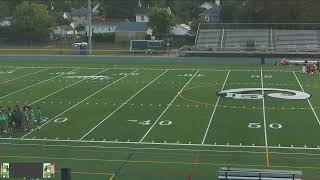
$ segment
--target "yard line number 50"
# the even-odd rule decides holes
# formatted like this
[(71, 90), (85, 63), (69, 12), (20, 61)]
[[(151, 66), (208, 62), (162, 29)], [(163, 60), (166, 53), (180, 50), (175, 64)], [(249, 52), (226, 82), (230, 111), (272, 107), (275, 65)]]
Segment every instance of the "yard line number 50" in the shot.
[[(262, 128), (264, 126), (260, 124), (262, 123), (249, 123), (248, 127), (254, 129)], [(270, 123), (268, 127), (272, 129), (281, 129), (283, 126), (280, 124), (276, 123), (272, 123), (271, 125)]]

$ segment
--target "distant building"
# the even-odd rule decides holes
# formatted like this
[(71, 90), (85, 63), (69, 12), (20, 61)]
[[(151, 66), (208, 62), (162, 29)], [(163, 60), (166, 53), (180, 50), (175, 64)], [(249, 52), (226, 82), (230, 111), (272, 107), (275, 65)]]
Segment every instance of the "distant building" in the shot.
[(13, 18), (14, 17), (6, 17), (4, 18), (0, 18), (0, 27), (7, 27), (11, 26)]
[(202, 11), (199, 15), (201, 17), (207, 21), (207, 22), (212, 23), (216, 23), (220, 21), (220, 12), (221, 8), (220, 4), (220, 0), (216, 0), (215, 3), (210, 2), (206, 2), (202, 4), (199, 8), (203, 10)]
[(115, 32), (116, 29), (121, 22), (129, 22), (128, 19), (117, 19), (107, 18), (99, 16), (96, 16), (92, 18), (92, 28), (93, 34), (98, 34), (111, 33)]
[[(74, 22), (76, 26), (80, 24), (85, 26), (87, 22), (88, 13), (88, 9), (84, 7), (82, 7), (78, 9), (72, 8), (72, 9), (70, 13), (65, 13), (64, 16), (69, 17), (71, 18), (71, 22)], [(97, 15), (98, 11), (94, 10), (96, 11), (92, 11), (92, 16), (93, 16)]]
[(149, 22), (149, 17), (147, 15), (148, 11), (149, 13), (149, 8), (139, 7), (136, 9), (136, 22)]
[(70, 36), (78, 34), (78, 32), (74, 29), (69, 26), (56, 26), (53, 30), (53, 34), (58, 37), (62, 37), (63, 38), (67, 36)]
[(206, 10), (210, 9), (214, 7), (214, 3), (212, 2), (206, 2), (202, 4), (199, 8), (201, 9), (205, 9)]
[(178, 36), (191, 36), (191, 27), (185, 24), (178, 24), (174, 26), (170, 32), (171, 32), (171, 34)]
[(148, 26), (146, 22), (121, 22), (118, 26), (115, 31), (115, 41), (118, 42), (127, 42), (133, 40), (144, 40), (148, 31)]

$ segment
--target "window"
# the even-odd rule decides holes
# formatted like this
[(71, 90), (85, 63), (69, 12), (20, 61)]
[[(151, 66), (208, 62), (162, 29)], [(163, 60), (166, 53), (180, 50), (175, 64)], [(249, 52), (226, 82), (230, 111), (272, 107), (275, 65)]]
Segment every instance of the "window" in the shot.
[(145, 18), (143, 17), (145, 16), (141, 16), (141, 21), (144, 21)]

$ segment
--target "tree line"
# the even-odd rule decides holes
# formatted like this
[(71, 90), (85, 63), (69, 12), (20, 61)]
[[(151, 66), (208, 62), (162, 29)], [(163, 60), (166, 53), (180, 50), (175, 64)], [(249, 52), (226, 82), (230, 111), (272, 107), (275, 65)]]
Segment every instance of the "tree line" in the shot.
[[(22, 0), (0, 0), (0, 18), (11, 16), (13, 19), (12, 24), (9, 28), (1, 29), (2, 36), (13, 40), (38, 41), (49, 39), (50, 29), (56, 25), (68, 25), (71, 23), (62, 17), (63, 12), (70, 12), (72, 8), (87, 7), (87, 0), (34, 0), (30, 1)], [(318, 9), (320, 6), (320, 0), (221, 0), (220, 22), (223, 23), (315, 23), (320, 22), (320, 12)], [(200, 12), (199, 6), (206, 1), (214, 2), (214, 0), (140, 0), (141, 5), (152, 9), (149, 13), (151, 22), (149, 24), (155, 31), (157, 35), (166, 34), (175, 23), (191, 23), (192, 30), (195, 31), (199, 22), (205, 22), (197, 16)], [(99, 3), (99, 14), (111, 18), (126, 18), (134, 21), (135, 17), (135, 11), (139, 4), (139, 0), (92, 0), (93, 4)], [(170, 7), (172, 14), (167, 14), (166, 7)]]

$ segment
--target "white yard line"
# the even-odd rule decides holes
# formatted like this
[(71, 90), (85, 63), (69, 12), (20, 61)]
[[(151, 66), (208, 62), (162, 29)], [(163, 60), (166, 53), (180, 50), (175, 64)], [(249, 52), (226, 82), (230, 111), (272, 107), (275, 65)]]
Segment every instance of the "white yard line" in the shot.
[[(203, 145), (205, 141), (211, 125), (212, 123), (212, 121), (219, 103), (221, 97), (219, 96), (217, 100), (212, 113), (207, 127), (205, 134), (202, 141), (202, 143)], [(227, 74), (224, 82), (222, 86), (221, 90), (223, 90), (226, 84), (226, 83), (231, 71), (229, 70)]]
[[(37, 83), (23, 88), (16, 91), (10, 93), (1, 97), (0, 98), (1, 99), (5, 98), (6, 97), (16, 93), (24, 90), (35, 86), (51, 80), (62, 76), (65, 74), (61, 74), (56, 76), (55, 76), (51, 78), (41, 81)], [(76, 68), (78, 69), (75, 69), (71, 71), (68, 72), (71, 72), (75, 71), (81, 68)]]
[[(61, 113), (52, 118), (44, 123), (44, 124), (41, 125), (40, 128), (47, 124), (58, 117), (66, 112), (67, 112), (80, 104), (90, 98), (107, 88), (118, 82), (135, 72), (139, 70), (137, 69), (113, 82), (102, 88), (90, 95), (80, 101), (74, 105), (67, 109)], [(32, 133), (37, 130), (39, 129), (37, 128), (38, 129), (34, 129), (29, 132), (21, 137), (22, 138), (24, 138)]]
[[(104, 69), (108, 68), (117, 69), (135, 69), (139, 68), (141, 70), (157, 70), (162, 71), (167, 70), (172, 71), (176, 70), (179, 71), (192, 70), (211, 71), (216, 71), (220, 72), (222, 71), (229, 72), (227, 71), (244, 72), (260, 72), (260, 70), (252, 69), (223, 69), (205, 68), (197, 68), (199, 69), (191, 68), (152, 68), (144, 67), (146, 68), (134, 67), (120, 67), (118, 68), (114, 66), (112, 67), (99, 68), (93, 67), (82, 67), (77, 66), (63, 67), (45, 66), (35, 66), (37, 67), (31, 66), (25, 66), (27, 67), (20, 66), (22, 67), (18, 66), (15, 68), (72, 68), (91, 69)], [(268, 72), (293, 72), (290, 70), (280, 70), (266, 69), (263, 71)], [(11, 66), (14, 67), (16, 66)], [(300, 71), (295, 71), (298, 72)], [(10, 65), (9, 67), (11, 67)]]
[(91, 129), (85, 134), (80, 138), (80, 140), (84, 139), (84, 138), (98, 127), (110, 117), (125, 105), (132, 99), (136, 96), (146, 88), (150, 85), (157, 80), (166, 73), (169, 71), (167, 70), (165, 71), (153, 80), (150, 82), (148, 84), (138, 91), (127, 100), (120, 106), (116, 109), (100, 122), (95, 126)]
[(262, 96), (263, 96), (262, 99), (263, 109), (262, 107), (263, 112), (263, 116), (264, 130), (265, 147), (266, 164), (268, 168), (270, 166), (269, 153), (268, 141), (267, 130), (266, 116), (265, 105), (265, 98), (264, 85), (264, 81), (263, 70), (261, 66), (261, 72), (260, 77), (261, 75), (261, 80)]
[(175, 100), (183, 90), (191, 81), (198, 73), (201, 70), (197, 70), (195, 73), (187, 82), (182, 88), (175, 96), (171, 101), (160, 115), (149, 129), (141, 139), (140, 142), (142, 142), (148, 134), (158, 122), (165, 113), (169, 108)]
[[(80, 143), (92, 143), (111, 144), (115, 144), (144, 145), (155, 145), (172, 146), (176, 146), (197, 147), (213, 147), (234, 148), (240, 148), (261, 149), (265, 149), (265, 146), (258, 146), (244, 145), (240, 145), (212, 144), (190, 144), (178, 143), (180, 144), (174, 143), (165, 143), (139, 142), (135, 142), (107, 141), (101, 141), (93, 140), (95, 141), (87, 140), (78, 140), (64, 139), (66, 140), (60, 139), (40, 139), (20, 138), (0, 138), (0, 140), (10, 140), (29, 141), (50, 142), (57, 142), (62, 143), (60, 142)], [(289, 147), (281, 146), (283, 147), (275, 146), (270, 146), (267, 148), (272, 149), (280, 149), (301, 150), (315, 150), (320, 151), (320, 148), (316, 147)], [(264, 153), (266, 152), (261, 152)]]
[[(317, 120), (319, 125), (320, 125), (320, 121), (318, 116), (313, 107), (310, 100), (308, 98), (307, 101), (314, 115)], [(293, 73), (302, 91), (305, 92), (305, 91), (302, 85), (299, 80), (294, 71), (293, 72)]]
[[(93, 149), (91, 148), (98, 149), (119, 149), (140, 150), (146, 150), (167, 151), (175, 151), (196, 152), (207, 152), (228, 153), (238, 153), (259, 154), (264, 154), (264, 152), (260, 151), (255, 151), (235, 150), (225, 150), (205, 149), (194, 149), (174, 148), (155, 148), (149, 147), (151, 148), (145, 147), (138, 147), (118, 146), (114, 146), (108, 147), (110, 146), (84, 145), (75, 145), (57, 144), (48, 145), (50, 144), (44, 144), (26, 143), (28, 144), (20, 143), (0, 143), (0, 145), (22, 146), (31, 146), (52, 147), (58, 147), (79, 148), (86, 148)], [(297, 155), (316, 156), (320, 156), (320, 154), (308, 153), (301, 153), (291, 152), (293, 153), (287, 152), (270, 152), (270, 154), (291, 155)]]
[[(7, 83), (12, 81), (16, 81), (15, 80), (23, 78), (28, 76), (42, 72), (47, 70), (51, 68), (48, 68), (38, 71), (27, 74), (16, 78), (5, 81), (0, 83), (1, 84)], [(18, 67), (20, 68), (16, 68), (19, 69), (23, 69), (23, 67)]]
[(264, 88), (263, 70), (261, 67), (261, 80), (262, 94), (263, 97), (262, 100), (263, 109), (262, 107), (263, 113), (263, 119), (264, 127), (264, 131), (265, 145), (267, 149), (268, 147), (268, 143), (267, 128), (266, 118), (265, 103), (265, 97), (264, 99), (265, 95)]
[[(83, 80), (78, 81), (65, 87), (58, 90), (42, 98), (35, 101), (28, 105), (32, 105), (38, 102), (51, 96), (63, 90), (73, 86), (86, 80), (87, 79), (83, 79)], [(104, 70), (97, 73), (92, 76), (94, 76), (104, 72), (110, 69), (104, 69)]]

